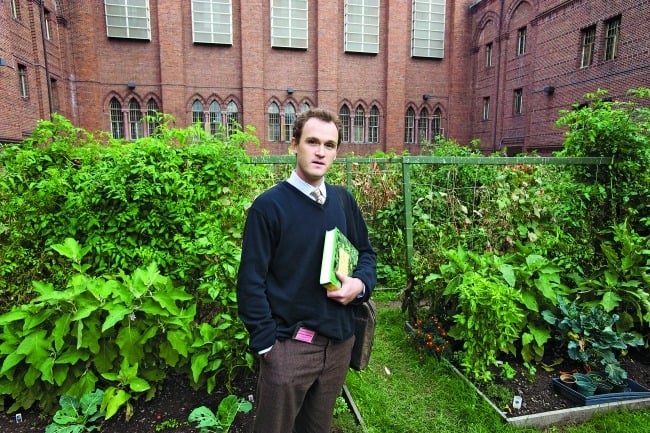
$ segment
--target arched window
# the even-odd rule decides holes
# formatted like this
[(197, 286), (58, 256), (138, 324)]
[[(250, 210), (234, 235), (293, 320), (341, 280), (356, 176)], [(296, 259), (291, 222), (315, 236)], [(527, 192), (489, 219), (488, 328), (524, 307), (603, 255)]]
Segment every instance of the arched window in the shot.
[(305, 102), (303, 102), (300, 107), (300, 112), (303, 113), (310, 110), (310, 106), (309, 103)]
[(148, 129), (149, 136), (155, 134), (157, 129), (160, 125), (159, 121), (160, 110), (158, 104), (152, 97), (147, 104)]
[(353, 143), (361, 143), (365, 142), (364, 131), (365, 133), (365, 111), (362, 106), (358, 105), (355, 111), (353, 123)]
[(209, 118), (210, 134), (216, 134), (219, 130), (222, 122), (221, 115), (221, 107), (217, 101), (213, 101), (209, 107)]
[(295, 121), (296, 117), (294, 105), (290, 103), (285, 106), (284, 111), (284, 142), (290, 142), (291, 140), (293, 129), (293, 125)]
[(109, 105), (110, 111), (111, 131), (113, 138), (118, 139), (124, 139), (124, 129), (122, 112), (122, 108), (120, 103), (114, 96), (110, 101)]
[(234, 101), (230, 101), (227, 106), (226, 113), (227, 129), (228, 135), (231, 135), (234, 131), (240, 127), (238, 112), (238, 108)]
[(379, 143), (379, 110), (374, 104), (370, 110), (369, 116), (368, 137), (368, 143)]
[(431, 124), (431, 128), (432, 134), (434, 139), (444, 135), (444, 132), (442, 128), (442, 112), (438, 107), (434, 112), (432, 117)]
[(429, 136), (428, 123), (429, 121), (428, 116), (428, 112), (427, 108), (422, 108), (418, 121), (418, 142), (421, 143), (429, 140)]
[(273, 101), (268, 108), (268, 140), (274, 142), (280, 141), (281, 132), (280, 129), (280, 110), (278, 105)]
[(350, 143), (350, 113), (349, 109), (347, 105), (343, 105), (339, 112), (339, 118), (341, 122), (342, 126), (342, 143)]
[(192, 124), (194, 125), (198, 124), (202, 129), (204, 126), (204, 116), (203, 105), (199, 99), (195, 100), (192, 106)]
[(409, 144), (415, 142), (414, 132), (415, 124), (415, 112), (412, 108), (408, 108), (405, 117), (405, 127), (404, 142)]
[(130, 139), (133, 140), (143, 137), (143, 131), (142, 114), (139, 102), (134, 98), (132, 98), (129, 103), (129, 115)]

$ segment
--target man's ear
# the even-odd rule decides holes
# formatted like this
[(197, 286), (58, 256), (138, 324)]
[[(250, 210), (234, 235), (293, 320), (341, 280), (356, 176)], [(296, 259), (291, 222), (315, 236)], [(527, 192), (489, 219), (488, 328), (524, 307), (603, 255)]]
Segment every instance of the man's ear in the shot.
[(297, 142), (296, 142), (295, 138), (292, 137), (290, 142), (289, 149), (289, 153), (295, 155), (296, 153)]

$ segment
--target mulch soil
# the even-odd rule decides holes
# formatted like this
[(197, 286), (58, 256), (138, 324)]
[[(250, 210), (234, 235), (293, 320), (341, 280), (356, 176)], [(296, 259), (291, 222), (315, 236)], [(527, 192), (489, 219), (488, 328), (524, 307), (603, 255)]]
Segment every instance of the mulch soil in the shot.
[[(237, 378), (230, 393), (224, 388), (218, 389), (210, 395), (192, 389), (185, 378), (173, 375), (169, 376), (155, 397), (148, 401), (134, 401), (134, 416), (127, 422), (122, 413), (104, 422), (101, 428), (101, 433), (149, 433), (156, 432), (195, 433), (199, 431), (187, 422), (188, 415), (194, 409), (200, 406), (206, 406), (215, 412), (220, 400), (231, 393), (244, 398), (254, 395), (256, 379), (252, 373)], [(499, 377), (498, 371), (495, 371), (496, 383), (509, 389), (513, 395), (520, 395), (523, 399), (521, 409), (515, 410), (508, 404), (500, 404), (503, 411), (512, 416), (520, 416), (574, 407), (576, 405), (555, 391), (552, 384), (552, 378), (558, 376), (559, 371), (571, 371), (577, 367), (567, 361), (555, 366), (550, 372), (538, 365), (533, 380), (523, 364), (512, 358), (509, 363), (517, 372), (513, 380), (504, 380)], [(20, 411), (22, 422), (16, 423), (16, 414), (0, 413), (0, 433), (23, 433), (44, 432), (46, 427), (52, 420), (51, 416), (42, 416), (36, 408)], [(645, 349), (640, 350), (631, 350), (628, 356), (621, 359), (621, 366), (628, 372), (628, 377), (645, 387), (650, 387), (650, 353)], [(238, 413), (230, 433), (249, 433), (252, 429), (253, 413)], [(489, 391), (484, 385), (476, 386), (489, 397)]]

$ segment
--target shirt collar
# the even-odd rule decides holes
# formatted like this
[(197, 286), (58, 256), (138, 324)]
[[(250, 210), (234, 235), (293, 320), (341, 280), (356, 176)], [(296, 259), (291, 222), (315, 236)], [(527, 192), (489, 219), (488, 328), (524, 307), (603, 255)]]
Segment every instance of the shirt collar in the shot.
[[(316, 188), (302, 179), (298, 176), (295, 170), (293, 170), (290, 176), (287, 180), (288, 183), (295, 187), (300, 191), (306, 195), (311, 197), (311, 192)], [(324, 197), (326, 197), (325, 181), (323, 181), (318, 187)]]

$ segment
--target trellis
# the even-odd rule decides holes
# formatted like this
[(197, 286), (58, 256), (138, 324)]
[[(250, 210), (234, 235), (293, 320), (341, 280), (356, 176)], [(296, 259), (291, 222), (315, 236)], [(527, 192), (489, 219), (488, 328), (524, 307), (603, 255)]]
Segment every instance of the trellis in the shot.
[[(367, 203), (371, 197), (358, 193), (364, 189), (359, 187), (380, 177), (389, 175), (400, 180), (404, 203), (403, 228), (405, 243), (405, 254), (406, 272), (409, 277), (414, 254), (414, 227), (413, 208), (414, 202), (421, 198), (413, 197), (412, 171), (414, 166), (419, 165), (432, 166), (466, 165), (481, 166), (487, 165), (506, 166), (545, 165), (574, 166), (578, 165), (593, 166), (599, 166), (606, 165), (611, 162), (609, 158), (599, 157), (487, 157), (476, 156), (474, 157), (400, 156), (383, 158), (367, 157), (345, 157), (335, 159), (335, 166), (328, 176), (328, 180), (336, 176), (337, 166), (343, 173), (342, 177), (348, 189), (354, 193), (362, 210), (372, 207), (377, 208), (376, 203)], [(252, 158), (252, 164), (271, 164), (277, 166), (275, 182), (287, 177), (295, 163), (295, 156), (285, 155), (281, 156), (258, 156)], [(359, 170), (360, 165), (366, 165), (373, 168), (366, 170)], [(375, 179), (368, 180), (369, 175)], [(386, 195), (385, 200), (392, 199)]]

